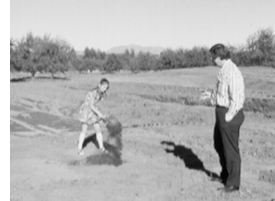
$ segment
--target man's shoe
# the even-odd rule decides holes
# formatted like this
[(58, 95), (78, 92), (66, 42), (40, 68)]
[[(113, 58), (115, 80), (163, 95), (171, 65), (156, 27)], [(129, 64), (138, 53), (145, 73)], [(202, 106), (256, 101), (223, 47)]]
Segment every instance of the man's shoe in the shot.
[(232, 193), (230, 192), (238, 191), (239, 190), (239, 186), (235, 186), (227, 185), (225, 187), (220, 190), (222, 190), (227, 193)]

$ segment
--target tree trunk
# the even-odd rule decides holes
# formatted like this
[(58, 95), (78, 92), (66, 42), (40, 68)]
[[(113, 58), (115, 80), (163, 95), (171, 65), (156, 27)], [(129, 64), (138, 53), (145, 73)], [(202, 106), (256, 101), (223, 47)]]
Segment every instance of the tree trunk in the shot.
[(31, 72), (32, 78), (32, 80), (35, 76), (36, 72), (34, 71)]

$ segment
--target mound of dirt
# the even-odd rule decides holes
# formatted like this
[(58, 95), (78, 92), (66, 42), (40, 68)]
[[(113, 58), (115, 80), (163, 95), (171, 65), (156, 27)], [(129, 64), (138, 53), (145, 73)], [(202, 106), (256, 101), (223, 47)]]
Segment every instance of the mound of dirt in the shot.
[[(84, 160), (78, 161), (72, 161), (68, 164), (71, 165), (78, 165), (76, 166), (83, 165), (111, 165), (118, 166), (122, 164), (123, 163), (122, 158), (122, 146), (123, 148), (122, 139), (122, 125), (118, 119), (114, 116), (112, 115), (107, 118), (107, 125), (106, 123), (107, 132), (103, 134), (106, 136), (106, 141), (104, 142), (104, 146), (107, 151), (108, 152), (94, 154), (89, 156)], [(97, 144), (97, 142), (94, 135), (94, 136), (90, 137), (95, 144)]]

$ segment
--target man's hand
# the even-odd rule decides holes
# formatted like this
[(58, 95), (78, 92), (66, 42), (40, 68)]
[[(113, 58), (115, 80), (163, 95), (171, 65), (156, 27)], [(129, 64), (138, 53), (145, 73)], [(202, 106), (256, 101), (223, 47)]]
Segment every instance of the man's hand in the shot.
[(211, 98), (211, 92), (210, 91), (206, 91), (202, 93), (200, 97), (201, 100), (203, 100)]
[(225, 117), (225, 121), (228, 122), (232, 120), (233, 118), (233, 116), (226, 113)]

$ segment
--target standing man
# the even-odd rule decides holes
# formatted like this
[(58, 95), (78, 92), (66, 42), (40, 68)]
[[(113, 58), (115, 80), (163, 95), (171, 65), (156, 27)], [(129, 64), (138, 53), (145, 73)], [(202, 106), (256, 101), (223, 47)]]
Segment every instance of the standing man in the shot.
[(244, 82), (242, 74), (236, 65), (231, 60), (230, 52), (227, 49), (223, 44), (215, 44), (210, 50), (212, 60), (217, 66), (221, 68), (217, 76), (217, 81), (215, 89), (211, 92), (206, 91), (201, 96), (202, 99), (211, 98), (211, 103), (216, 106), (215, 113), (216, 117), (216, 121), (214, 129), (214, 147), (219, 156), (220, 163), (222, 168), (220, 175), (220, 178), (212, 179), (221, 182), (226, 186), (222, 189), (226, 192), (238, 191), (240, 186), (241, 165), (241, 161), (239, 147), (239, 142), (240, 128), (244, 121), (243, 107), (245, 98), (244, 89)]

